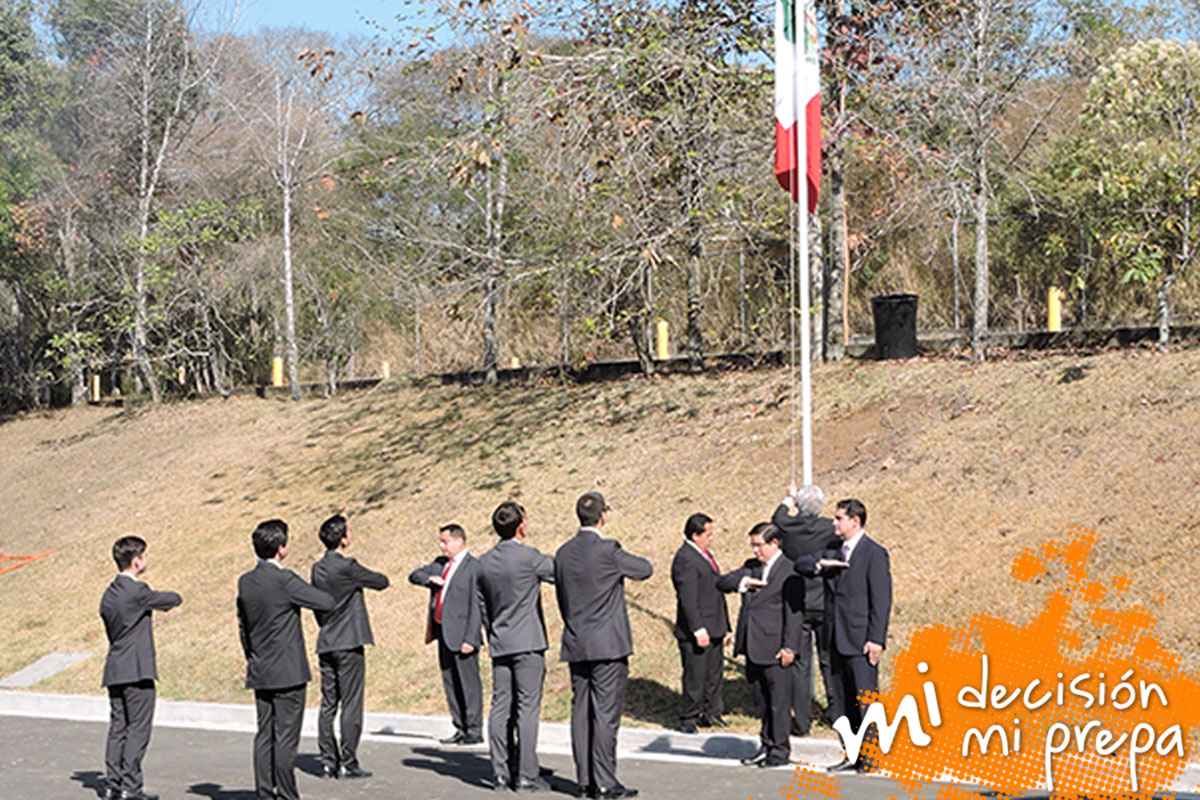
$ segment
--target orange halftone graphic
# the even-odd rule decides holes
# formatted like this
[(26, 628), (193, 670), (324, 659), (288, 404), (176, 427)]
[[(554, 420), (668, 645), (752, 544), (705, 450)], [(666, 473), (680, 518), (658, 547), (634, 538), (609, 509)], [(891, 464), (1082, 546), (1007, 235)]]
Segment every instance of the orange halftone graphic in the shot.
[[(1148, 800), (1178, 779), (1187, 763), (1188, 736), (1200, 723), (1200, 678), (1184, 670), (1182, 660), (1159, 642), (1153, 611), (1137, 603), (1121, 610), (1100, 607), (1101, 601), (1117, 601), (1132, 586), (1128, 575), (1103, 583), (1089, 574), (1088, 561), (1098, 536), (1092, 531), (1072, 527), (1066, 540), (1023, 552), (1012, 562), (1010, 574), (1015, 581), (1050, 583), (1049, 571), (1066, 574), (1025, 625), (978, 613), (963, 630), (935, 624), (918, 630), (896, 658), (890, 689), (877, 698), (882, 705), (880, 736), (862, 741), (862, 756), (895, 778), (913, 795), (933, 780), (950, 778), (987, 786), (1003, 797), (1040, 788), (1054, 798), (1087, 796), (1129, 800)], [(937, 800), (960, 800), (965, 790), (951, 784), (938, 787)], [(830, 796), (827, 784), (809, 793)]]
[(841, 796), (840, 783), (836, 777), (822, 772), (817, 772), (804, 767), (798, 767), (794, 770), (792, 782), (785, 786), (781, 794), (788, 800), (801, 800), (801, 798), (822, 797), (837, 800)]

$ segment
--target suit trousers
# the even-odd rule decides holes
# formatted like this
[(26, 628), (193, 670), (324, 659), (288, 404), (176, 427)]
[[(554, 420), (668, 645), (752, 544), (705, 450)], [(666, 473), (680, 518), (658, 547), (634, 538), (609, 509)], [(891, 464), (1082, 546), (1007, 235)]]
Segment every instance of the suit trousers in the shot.
[(458, 732), (470, 738), (482, 738), (482, 688), (479, 670), (479, 650), (475, 649), (468, 656), (451, 650), (438, 638), (439, 664), (446, 696), (453, 725)]
[[(360, 646), (353, 649), (331, 651), (318, 654), (321, 677), (321, 701), (318, 719), (318, 748), (323, 765), (336, 771), (340, 765), (350, 768), (358, 766), (357, 751), (363, 728), (363, 702), (365, 667), (364, 647)], [(341, 707), (340, 727), (341, 739), (340, 758), (338, 743), (334, 733), (334, 719), (339, 703)]]
[(306, 684), (279, 689), (255, 689), (257, 720), (257, 731), (254, 742), (254, 772), (256, 796), (260, 800), (299, 800), (294, 771), (294, 762), (300, 737), (306, 696)]
[(618, 784), (616, 773), (616, 744), (625, 691), (628, 680), (628, 658), (612, 660), (570, 662), (569, 666), (572, 684), (571, 739), (578, 784), (581, 789), (593, 788), (610, 789)]
[(111, 792), (122, 791), (135, 794), (143, 789), (143, 774), (141, 765), (151, 734), (155, 705), (156, 690), (154, 680), (148, 679), (139, 682), (109, 686), (110, 720), (107, 737), (105, 758), (106, 766), (106, 788)]
[(790, 758), (790, 743), (789, 739), (791, 718), (792, 670), (778, 662), (759, 664), (747, 660), (746, 665), (747, 680), (751, 687), (761, 723), (760, 730), (760, 752), (773, 760), (786, 760)]
[[(842, 716), (846, 716), (853, 730), (857, 731), (861, 726), (868, 704), (860, 694), (865, 691), (876, 691), (878, 687), (878, 666), (870, 664), (869, 659), (863, 654), (848, 656), (838, 654), (835, 650), (831, 655), (831, 663), (835, 690), (831, 699), (829, 715), (834, 722)], [(878, 731), (873, 727), (865, 733), (864, 742), (878, 742)], [(869, 770), (873, 767), (870, 761), (860, 754), (859, 764)]]
[(543, 652), (526, 652), (493, 658), (493, 694), (488, 726), (489, 732), (489, 744), (493, 773), (498, 783), (509, 783), (517, 779), (532, 781), (540, 775), (536, 749), (538, 736), (539, 716), (545, 672), (545, 661)]
[(682, 669), (682, 705), (680, 717), (682, 723), (694, 723), (701, 717), (713, 718), (724, 713), (723, 692), (723, 639), (711, 640), (708, 647), (702, 648), (693, 639), (686, 641), (678, 640)]
[(817, 660), (828, 700), (831, 695), (832, 678), (828, 643), (821, 633), (823, 616), (810, 616), (805, 615), (801, 638), (801, 646), (792, 665), (793, 675), (793, 691), (792, 698), (793, 728), (801, 735), (807, 735), (811, 729), (814, 695), (813, 662), (813, 640), (816, 645)]

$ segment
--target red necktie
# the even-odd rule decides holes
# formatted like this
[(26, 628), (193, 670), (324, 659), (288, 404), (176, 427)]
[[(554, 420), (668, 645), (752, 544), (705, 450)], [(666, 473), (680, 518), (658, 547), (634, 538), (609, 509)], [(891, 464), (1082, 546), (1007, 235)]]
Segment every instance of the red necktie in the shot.
[(714, 560), (706, 550), (701, 550), (702, 553), (715, 572), (720, 572)]
[(441, 576), (443, 581), (442, 585), (439, 589), (436, 599), (434, 619), (436, 623), (441, 624), (442, 620), (442, 600), (445, 589), (445, 582), (453, 564), (452, 558), (447, 564)]

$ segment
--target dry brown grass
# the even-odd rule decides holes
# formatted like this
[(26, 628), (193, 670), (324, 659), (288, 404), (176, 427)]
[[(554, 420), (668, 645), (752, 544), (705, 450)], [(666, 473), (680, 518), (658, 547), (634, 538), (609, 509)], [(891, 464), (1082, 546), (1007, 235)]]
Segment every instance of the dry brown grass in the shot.
[[(669, 628), (674, 603), (668, 572), (686, 515), (700, 509), (717, 518), (716, 555), (728, 567), (748, 556), (744, 531), (771, 511), (789, 477), (789, 378), (785, 370), (618, 382), (601, 386), (482, 389), (415, 388), (394, 383), (341, 398), (300, 402), (231, 398), (126, 412), (94, 408), (28, 415), (0, 425), (3, 553), (60, 552), (0, 577), (0, 675), (11, 672), (52, 650), (91, 652), (96, 656), (36, 687), (44, 691), (97, 693), (105, 643), (96, 604), (113, 571), (107, 550), (115, 536), (134, 532), (150, 541), (150, 583), (183, 592), (185, 605), (155, 620), (163, 697), (248, 702), (233, 610), (236, 577), (254, 564), (248, 537), (257, 520), (280, 515), (292, 525), (294, 544), (288, 565), (304, 575), (320, 551), (315, 527), (334, 510), (348, 514), (360, 560), (393, 576), (393, 587), (369, 598), (378, 645), (369, 654), (368, 708), (444, 714), (434, 654), (422, 644), (425, 592), (406, 583), (407, 572), (436, 554), (436, 526), (453, 520), (465, 525), (477, 555), (491, 545), (488, 516), (498, 501), (517, 496), (531, 513), (531, 543), (549, 553), (573, 532), (573, 498), (597, 487), (617, 506), (608, 533), (655, 564), (654, 578), (628, 587), (635, 640), (628, 722), (673, 724), (678, 706), (678, 659)], [(1018, 552), (1076, 524), (1101, 531), (1095, 566), (1102, 576), (1129, 572), (1135, 602), (1162, 598), (1160, 634), (1176, 653), (1194, 653), (1197, 640), (1185, 589), (1200, 568), (1197, 551), (1200, 432), (1200, 350), (1163, 355), (1131, 350), (1086, 358), (1066, 355), (974, 365), (948, 360), (820, 365), (814, 369), (816, 478), (831, 498), (858, 495), (870, 508), (869, 530), (891, 550), (896, 600), (889, 645), (900, 647), (917, 627), (934, 621), (960, 625), (981, 611), (1020, 619), (1044, 588), (1017, 588), (1006, 569)], [(568, 717), (569, 677), (551, 649), (544, 719)], [(740, 728), (754, 727), (743, 681), (727, 687)], [(552, 637), (561, 630), (551, 589), (544, 598)], [(315, 630), (305, 614), (310, 648)]]

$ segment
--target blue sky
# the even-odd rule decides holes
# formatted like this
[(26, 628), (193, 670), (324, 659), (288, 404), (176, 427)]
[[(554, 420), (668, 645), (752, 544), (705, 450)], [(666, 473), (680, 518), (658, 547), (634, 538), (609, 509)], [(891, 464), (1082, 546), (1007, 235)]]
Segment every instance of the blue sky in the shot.
[(399, 0), (341, 0), (337, 3), (326, 0), (243, 0), (235, 30), (240, 33), (251, 33), (263, 27), (301, 27), (341, 34), (355, 34), (369, 36), (378, 31), (363, 21), (364, 17), (386, 25), (390, 31), (398, 30), (395, 14), (412, 9)]

